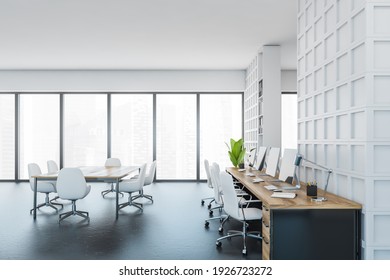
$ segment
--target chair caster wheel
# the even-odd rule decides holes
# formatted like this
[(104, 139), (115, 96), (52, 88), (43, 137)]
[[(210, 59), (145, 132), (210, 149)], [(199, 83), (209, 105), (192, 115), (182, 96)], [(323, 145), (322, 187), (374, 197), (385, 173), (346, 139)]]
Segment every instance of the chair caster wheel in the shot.
[(211, 204), (208, 204), (208, 209), (212, 208), (211, 207)]
[(221, 227), (217, 230), (221, 233), (223, 232), (223, 227)]
[(201, 206), (204, 206), (204, 202), (205, 203), (203, 199), (201, 202)]
[(243, 255), (247, 255), (247, 250), (245, 249), (243, 249), (242, 252)]
[(216, 247), (221, 247), (222, 243), (219, 241), (216, 242)]
[(208, 228), (209, 224), (209, 223), (210, 222), (206, 221), (204, 226), (206, 227), (204, 228)]
[(213, 215), (213, 211), (211, 209), (209, 212), (209, 216), (212, 217)]

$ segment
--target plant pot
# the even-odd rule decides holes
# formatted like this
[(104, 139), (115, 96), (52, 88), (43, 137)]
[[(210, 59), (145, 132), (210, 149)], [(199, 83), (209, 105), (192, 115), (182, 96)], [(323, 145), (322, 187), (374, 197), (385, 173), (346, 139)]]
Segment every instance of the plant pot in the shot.
[(307, 196), (313, 196), (313, 197), (317, 196), (317, 185), (308, 185), (307, 188)]
[(238, 167), (241, 169), (244, 169), (245, 168), (245, 164), (244, 163), (240, 163)]

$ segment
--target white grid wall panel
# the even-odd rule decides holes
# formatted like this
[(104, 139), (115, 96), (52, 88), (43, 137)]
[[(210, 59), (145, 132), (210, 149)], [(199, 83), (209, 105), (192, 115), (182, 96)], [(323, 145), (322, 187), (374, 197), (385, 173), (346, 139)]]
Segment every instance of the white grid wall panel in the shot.
[[(390, 119), (390, 0), (299, 0), (297, 21), (298, 29), (297, 42), (298, 66), (298, 147), (300, 152), (309, 159), (332, 168), (334, 172), (330, 180), (329, 191), (356, 201), (363, 205), (363, 257), (369, 259), (390, 259), (390, 235), (384, 232), (390, 232), (390, 190), (390, 130), (388, 126)], [(324, 173), (309, 167), (301, 171), (303, 180), (312, 180), (323, 181)]]

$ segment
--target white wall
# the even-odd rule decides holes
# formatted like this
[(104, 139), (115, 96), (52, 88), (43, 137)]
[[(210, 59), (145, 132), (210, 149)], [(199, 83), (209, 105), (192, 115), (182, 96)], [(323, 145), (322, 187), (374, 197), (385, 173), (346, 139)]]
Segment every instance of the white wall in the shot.
[(0, 70), (0, 92), (47, 91), (88, 91), (92, 92), (101, 91), (152, 92), (243, 92), (245, 89), (245, 70), (197, 71), (172, 71), (118, 71), (91, 71), (87, 70), (83, 71), (62, 70), (54, 71), (26, 71), (20, 70), (10, 71)]
[[(304, 154), (307, 158), (334, 170), (329, 186), (331, 192), (363, 204), (362, 219), (362, 235), (363, 259), (390, 259), (390, 131), (389, 127), (390, 119), (390, 2), (386, 0), (300, 0), (298, 17), (298, 144), (300, 153)], [(301, 179), (323, 181), (325, 175), (319, 170), (307, 168)]]

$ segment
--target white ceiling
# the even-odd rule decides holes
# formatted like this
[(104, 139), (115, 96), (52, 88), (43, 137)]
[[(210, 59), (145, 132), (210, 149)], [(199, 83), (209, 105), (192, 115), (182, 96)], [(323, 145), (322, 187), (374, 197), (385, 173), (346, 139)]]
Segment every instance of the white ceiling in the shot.
[(0, 69), (159, 69), (245, 69), (263, 45), (281, 45), (282, 69), (296, 69), (296, 0), (290, 0), (0, 0)]

